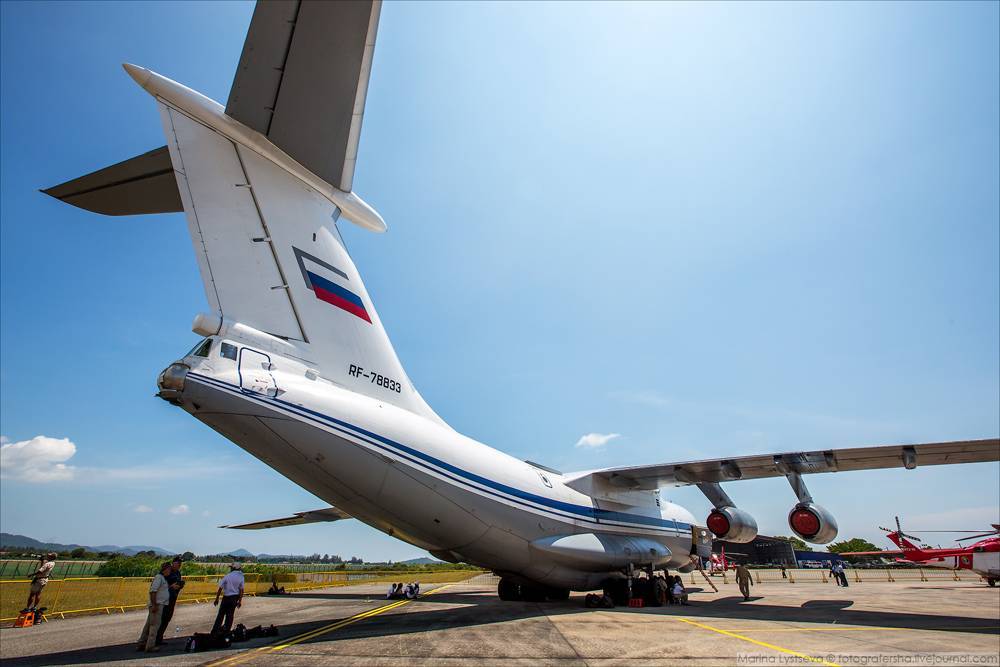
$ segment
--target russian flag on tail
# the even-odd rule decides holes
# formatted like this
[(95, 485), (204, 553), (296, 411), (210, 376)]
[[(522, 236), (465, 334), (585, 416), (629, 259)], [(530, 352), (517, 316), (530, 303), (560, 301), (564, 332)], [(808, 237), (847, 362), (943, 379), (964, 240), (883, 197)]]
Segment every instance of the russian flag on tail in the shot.
[(371, 320), (363, 301), (359, 295), (310, 269), (306, 268), (304, 260), (308, 260), (346, 280), (349, 280), (347, 274), (333, 266), (297, 248), (293, 247), (294, 252), (307, 287), (314, 292), (316, 298), (345, 311), (369, 323)]
[(308, 270), (307, 272), (308, 277), (317, 298), (348, 312), (370, 323), (372, 323), (360, 296)]

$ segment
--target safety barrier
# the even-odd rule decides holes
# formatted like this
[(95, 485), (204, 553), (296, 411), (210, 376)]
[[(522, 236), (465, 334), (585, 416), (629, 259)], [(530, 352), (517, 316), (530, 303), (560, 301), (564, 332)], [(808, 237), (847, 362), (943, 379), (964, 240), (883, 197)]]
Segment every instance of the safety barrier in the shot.
[[(46, 607), (46, 618), (64, 618), (68, 615), (121, 612), (133, 609), (144, 609), (148, 603), (149, 577), (78, 577), (61, 579), (51, 579), (43, 590), (41, 606)], [(482, 573), (478, 570), (446, 570), (442, 571), (353, 571), (282, 573), (270, 576), (251, 573), (245, 574), (245, 595), (260, 595), (266, 593), (273, 582), (291, 592), (334, 586), (343, 586), (364, 583), (378, 583), (419, 581), (423, 584), (463, 581)], [(27, 598), (30, 588), (30, 579), (0, 580), (0, 621), (14, 621)], [(214, 599), (220, 575), (184, 576), (185, 585), (178, 598), (178, 603), (199, 603)]]
[[(982, 577), (969, 570), (954, 570), (943, 568), (845, 568), (845, 572), (850, 582), (858, 583), (871, 582), (906, 582), (917, 581), (921, 582), (944, 581), (980, 581)], [(795, 583), (829, 583), (832, 579), (828, 569), (811, 568), (763, 569), (749, 569), (755, 584)], [(711, 578), (717, 585), (735, 583), (733, 570), (712, 574)], [(694, 572), (690, 575), (692, 585), (699, 584)]]
[[(60, 578), (75, 577), (85, 577), (93, 575), (105, 561), (101, 560), (84, 561), (80, 560), (56, 560), (52, 576)], [(36, 559), (0, 559), (0, 580), (28, 577), (38, 569), (40, 560)]]

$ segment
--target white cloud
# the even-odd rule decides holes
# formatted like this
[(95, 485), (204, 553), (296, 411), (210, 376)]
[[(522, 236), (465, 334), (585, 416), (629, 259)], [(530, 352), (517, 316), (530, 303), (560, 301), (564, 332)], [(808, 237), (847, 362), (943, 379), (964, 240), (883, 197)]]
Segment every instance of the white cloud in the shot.
[(39, 435), (31, 439), (12, 443), (5, 436), (0, 445), (0, 476), (9, 479), (39, 483), (72, 480), (77, 469), (64, 463), (76, 454), (76, 445), (67, 438), (58, 439)]
[(60, 439), (39, 435), (29, 440), (12, 442), (5, 436), (0, 436), (0, 478), (32, 483), (67, 482), (98, 484), (141, 482), (160, 482), (172, 479), (187, 479), (210, 476), (215, 467), (201, 462), (164, 465), (156, 463), (117, 468), (70, 466), (66, 462), (77, 454), (77, 446), (67, 438)]
[(210, 512), (207, 510), (205, 510), (200, 514), (204, 517), (208, 517), (210, 516)]
[(169, 511), (172, 514), (177, 515), (181, 515), (190, 513), (190, 509), (188, 505), (184, 504), (180, 504), (170, 508)]
[(620, 437), (620, 433), (599, 434), (601, 433), (590, 433), (581, 436), (574, 447), (581, 448), (595, 449), (602, 447), (608, 442), (613, 439)]
[(133, 511), (137, 513), (150, 513), (154, 511), (153, 508), (143, 504), (139, 504), (133, 508)]

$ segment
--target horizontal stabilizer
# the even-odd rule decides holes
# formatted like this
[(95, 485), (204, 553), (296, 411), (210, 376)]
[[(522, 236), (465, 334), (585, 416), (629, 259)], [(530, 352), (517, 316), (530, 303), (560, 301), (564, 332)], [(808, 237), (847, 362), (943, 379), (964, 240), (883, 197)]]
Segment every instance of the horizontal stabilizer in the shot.
[(329, 522), (352, 518), (349, 514), (335, 507), (330, 507), (322, 509), (295, 513), (293, 516), (243, 524), (219, 526), (221, 528), (251, 530), (256, 530), (314, 523), (323, 522)]
[(143, 154), (42, 191), (42, 192), (74, 206), (97, 213), (114, 216), (182, 212), (183, 207), (167, 146), (163, 146)]
[(288, 2), (257, 2), (225, 111), (228, 116), (259, 132), (299, 163), (327, 182), (345, 192), (351, 191), (381, 3), (377, 1), (327, 2), (293, 0)]

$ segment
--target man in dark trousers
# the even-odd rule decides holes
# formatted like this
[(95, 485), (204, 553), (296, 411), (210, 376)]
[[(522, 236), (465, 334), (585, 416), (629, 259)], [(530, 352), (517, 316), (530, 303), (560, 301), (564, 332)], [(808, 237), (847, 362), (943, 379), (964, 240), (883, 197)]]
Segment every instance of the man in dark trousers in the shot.
[[(231, 571), (220, 581), (214, 603), (219, 609), (212, 631), (213, 635), (225, 635), (231, 630), (234, 618), (235, 610), (240, 607), (244, 591), (244, 580), (241, 563), (235, 562), (230, 565)], [(220, 606), (220, 595), (223, 599)]]
[(738, 564), (735, 570), (735, 576), (739, 589), (745, 600), (749, 600), (750, 588), (753, 584), (752, 576), (748, 568), (743, 564)]
[(184, 587), (185, 583), (182, 578), (181, 572), (182, 560), (181, 556), (175, 556), (171, 563), (171, 571), (166, 577), (169, 587), (169, 602), (164, 608), (162, 614), (162, 619), (156, 637), (156, 645), (162, 645), (164, 642), (164, 635), (170, 623), (180, 591)]

